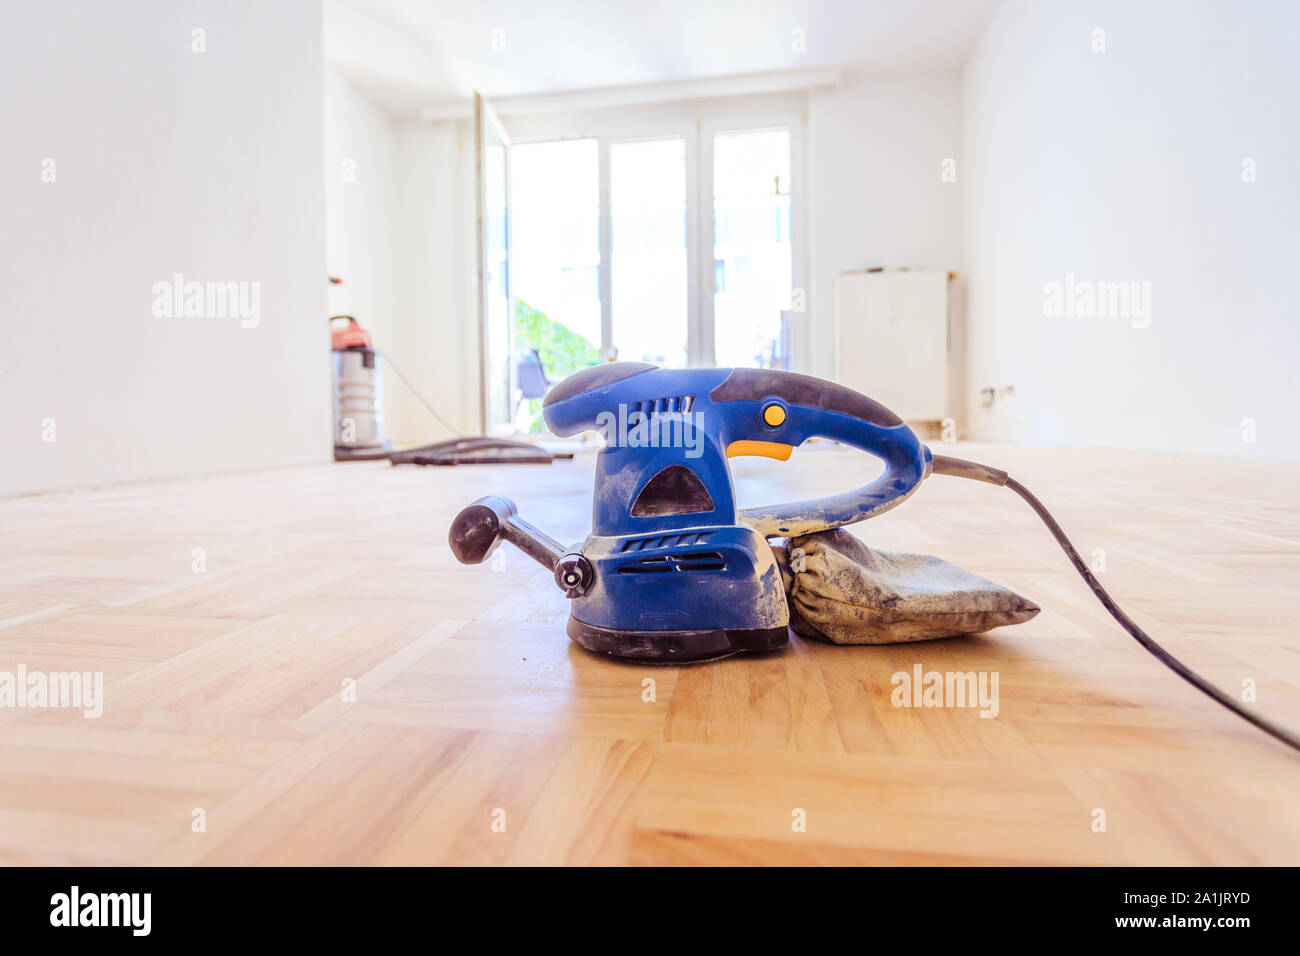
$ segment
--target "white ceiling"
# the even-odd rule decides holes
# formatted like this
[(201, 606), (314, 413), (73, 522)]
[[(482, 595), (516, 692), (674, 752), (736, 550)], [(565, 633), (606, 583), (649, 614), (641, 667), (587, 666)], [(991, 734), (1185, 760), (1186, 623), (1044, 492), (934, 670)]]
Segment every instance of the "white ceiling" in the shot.
[[(460, 100), (473, 90), (499, 97), (840, 66), (875, 72), (908, 72), (960, 68), (1002, 0), (325, 0), (325, 57), (390, 114), (415, 117), (422, 109)], [(804, 30), (805, 52), (793, 50), (796, 29)]]

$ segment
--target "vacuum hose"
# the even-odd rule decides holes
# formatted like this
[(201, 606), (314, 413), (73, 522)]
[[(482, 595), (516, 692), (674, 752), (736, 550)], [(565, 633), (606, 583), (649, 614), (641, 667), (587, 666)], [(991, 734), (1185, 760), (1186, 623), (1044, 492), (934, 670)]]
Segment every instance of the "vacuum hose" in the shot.
[(1031, 492), (1005, 472), (982, 464), (934, 454), (931, 473), (972, 479), (1009, 488), (1026, 501), (1044, 523), (1100, 602), (1121, 626), (1148, 651), (1180, 677), (1242, 718), (1294, 749), (1300, 752), (1300, 735), (1248, 710), (1238, 701), (1190, 669), (1161, 646), (1128, 617), (1095, 577), (1057, 522), (1046, 508)]

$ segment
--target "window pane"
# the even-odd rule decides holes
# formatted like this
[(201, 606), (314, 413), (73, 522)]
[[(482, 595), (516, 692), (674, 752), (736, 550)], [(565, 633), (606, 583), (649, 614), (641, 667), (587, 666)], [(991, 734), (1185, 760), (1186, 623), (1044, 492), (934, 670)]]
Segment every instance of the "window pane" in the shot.
[(681, 138), (668, 139), (615, 143), (610, 148), (612, 247), (612, 293), (613, 345), (617, 358), (679, 368), (687, 364), (687, 271), (685, 141)]
[(718, 133), (713, 140), (714, 254), (714, 349), (718, 366), (784, 367), (788, 359), (789, 324), (782, 319), (782, 311), (791, 309), (792, 251), (790, 228), (790, 137), (787, 129)]
[(516, 421), (521, 431), (542, 431), (540, 376), (533, 350), (537, 352), (546, 377), (553, 383), (600, 361), (601, 317), (599, 282), (599, 148), (594, 138), (515, 145), (512, 149), (513, 281), (515, 286), (518, 381), (522, 401)]

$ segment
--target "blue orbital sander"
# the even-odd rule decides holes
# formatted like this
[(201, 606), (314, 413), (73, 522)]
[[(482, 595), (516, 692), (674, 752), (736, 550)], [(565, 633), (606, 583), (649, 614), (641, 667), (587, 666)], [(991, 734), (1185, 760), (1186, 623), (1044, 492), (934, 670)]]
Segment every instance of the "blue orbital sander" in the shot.
[[(519, 517), (514, 502), (502, 496), (484, 497), (459, 512), (449, 531), (449, 545), (460, 563), (477, 564), (489, 558), (506, 539), (552, 572), (558, 586), (572, 602), (567, 633), (578, 645), (601, 655), (642, 663), (672, 664), (700, 662), (743, 653), (776, 651), (788, 645), (791, 616), (781, 569), (769, 539), (816, 538), (901, 505), (932, 474), (964, 477), (1012, 489), (1039, 515), (1102, 604), (1137, 641), (1185, 680), (1266, 732), (1300, 751), (1300, 737), (1254, 713), (1175, 659), (1135, 624), (1109, 596), (1041, 502), (1003, 470), (933, 453), (895, 413), (857, 391), (810, 376), (771, 369), (664, 369), (643, 363), (615, 362), (579, 371), (553, 388), (544, 399), (543, 418), (552, 432), (564, 438), (590, 430), (602, 432), (606, 445), (597, 455), (592, 531), (580, 547), (567, 548)], [(858, 448), (884, 461), (884, 472), (868, 484), (840, 495), (738, 511), (728, 458), (753, 454), (786, 461), (794, 448), (815, 436)]]

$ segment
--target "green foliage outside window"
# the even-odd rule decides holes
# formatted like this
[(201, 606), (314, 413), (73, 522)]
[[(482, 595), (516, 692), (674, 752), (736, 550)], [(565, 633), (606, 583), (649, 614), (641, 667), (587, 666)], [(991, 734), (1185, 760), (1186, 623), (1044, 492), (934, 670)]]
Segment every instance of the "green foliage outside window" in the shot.
[[(547, 377), (553, 385), (577, 371), (598, 364), (601, 360), (599, 348), (587, 339), (532, 307), (522, 299), (516, 299), (516, 346), (520, 351), (537, 350)], [(542, 399), (529, 399), (524, 402), (526, 414), (522, 416), (521, 427), (528, 433), (544, 431), (541, 414)]]

